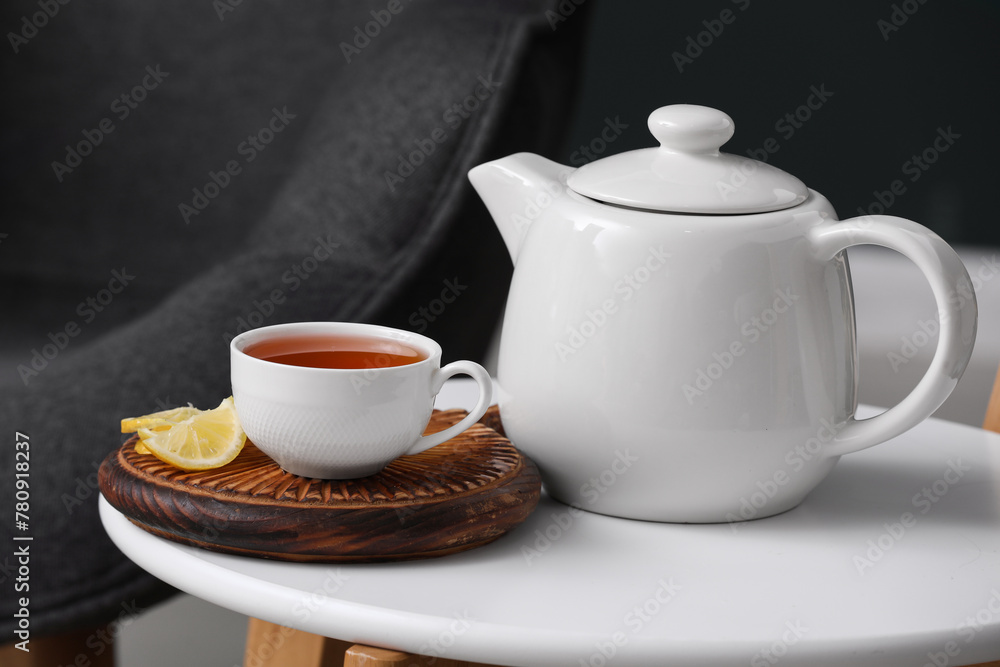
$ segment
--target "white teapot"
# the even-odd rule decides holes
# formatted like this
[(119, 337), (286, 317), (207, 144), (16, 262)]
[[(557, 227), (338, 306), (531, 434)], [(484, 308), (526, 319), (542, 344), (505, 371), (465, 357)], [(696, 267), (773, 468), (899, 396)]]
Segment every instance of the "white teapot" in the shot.
[[(655, 110), (648, 125), (661, 146), (614, 155), (574, 169), (525, 152), (475, 167), (468, 176), (495, 219), (515, 266), (502, 328), (497, 375), (501, 416), (509, 438), (538, 464), (549, 493), (558, 500), (588, 510), (620, 517), (671, 522), (726, 522), (769, 516), (794, 508), (831, 470), (841, 456), (891, 439), (927, 418), (948, 397), (967, 366), (976, 334), (977, 308), (969, 276), (957, 255), (939, 236), (915, 222), (882, 214), (838, 221), (831, 203), (796, 178), (768, 164), (718, 151), (735, 131), (730, 116), (705, 106), (675, 105)], [(875, 418), (856, 420), (857, 356), (854, 305), (846, 248), (858, 244), (883, 245), (904, 254), (924, 272), (937, 302), (940, 330), (933, 363), (915, 389), (900, 403)]]

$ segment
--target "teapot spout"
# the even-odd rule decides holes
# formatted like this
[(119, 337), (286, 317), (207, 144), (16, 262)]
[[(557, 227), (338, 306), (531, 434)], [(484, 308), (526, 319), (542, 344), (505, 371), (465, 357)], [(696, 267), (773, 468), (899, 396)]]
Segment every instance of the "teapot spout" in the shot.
[(531, 224), (536, 221), (542, 211), (556, 203), (566, 190), (565, 181), (574, 169), (531, 153), (518, 153), (474, 167), (468, 174), (469, 180), (486, 205), (498, 228), (515, 265), (524, 238)]

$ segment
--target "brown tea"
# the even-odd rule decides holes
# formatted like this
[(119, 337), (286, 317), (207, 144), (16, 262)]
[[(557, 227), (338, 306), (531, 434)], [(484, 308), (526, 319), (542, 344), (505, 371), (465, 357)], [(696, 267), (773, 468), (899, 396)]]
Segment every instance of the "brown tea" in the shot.
[(351, 335), (315, 334), (274, 337), (248, 345), (243, 351), (249, 356), (277, 363), (296, 366), (335, 369), (357, 369), (380, 368), (406, 365), (425, 360), (428, 355), (417, 349), (395, 340), (375, 337)]

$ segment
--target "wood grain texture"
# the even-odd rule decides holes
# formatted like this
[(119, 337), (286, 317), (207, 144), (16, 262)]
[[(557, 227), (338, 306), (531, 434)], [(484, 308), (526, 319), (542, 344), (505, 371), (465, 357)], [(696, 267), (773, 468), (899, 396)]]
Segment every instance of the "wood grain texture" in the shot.
[[(536, 467), (497, 432), (481, 423), (425, 453), (398, 458), (377, 475), (355, 480), (319, 480), (287, 474), (249, 441), (235, 461), (215, 470), (185, 472), (150, 455), (135, 452), (135, 436), (106, 458), (99, 472), (100, 489), (109, 503), (146, 531), (172, 540), (222, 552), (294, 561), (335, 562), (376, 562), (442, 556), (490, 543), (523, 521), (537, 505), (542, 484)], [(460, 421), (466, 413), (460, 410), (435, 411), (426, 432), (438, 431)], [(497, 419), (495, 406), (485, 419)]]
[(247, 638), (243, 663), (244, 667), (341, 667), (344, 663), (344, 657), (351, 644), (250, 617), (248, 621)]
[(343, 663), (344, 667), (488, 667), (493, 667), (485, 664), (454, 660), (438, 657), (424, 656), (363, 645), (355, 645), (347, 649)]

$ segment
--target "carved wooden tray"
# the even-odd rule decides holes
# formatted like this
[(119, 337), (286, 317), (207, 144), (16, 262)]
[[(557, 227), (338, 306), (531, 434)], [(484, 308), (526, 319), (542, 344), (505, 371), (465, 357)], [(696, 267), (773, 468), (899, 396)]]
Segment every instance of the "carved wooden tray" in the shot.
[[(235, 461), (215, 470), (185, 472), (148, 454), (137, 454), (134, 437), (106, 457), (99, 471), (100, 489), (109, 502), (135, 524), (158, 536), (216, 551), (290, 561), (333, 562), (374, 562), (436, 557), (475, 548), (497, 539), (527, 518), (539, 500), (541, 481), (535, 465), (490, 425), (502, 430), (495, 405), (482, 420), (464, 433), (421, 454), (399, 458), (376, 475), (356, 480), (317, 480), (286, 473), (249, 441)], [(436, 432), (459, 421), (467, 414), (462, 410), (435, 411), (426, 432)]]

